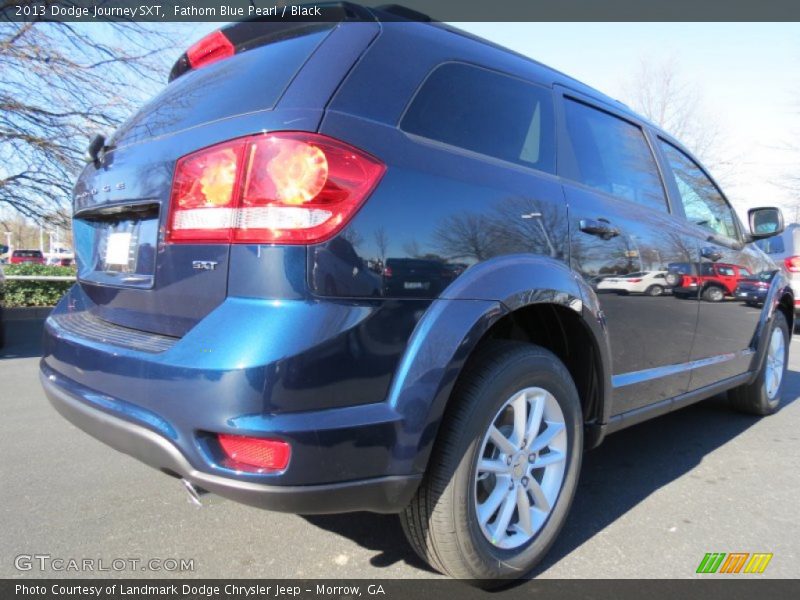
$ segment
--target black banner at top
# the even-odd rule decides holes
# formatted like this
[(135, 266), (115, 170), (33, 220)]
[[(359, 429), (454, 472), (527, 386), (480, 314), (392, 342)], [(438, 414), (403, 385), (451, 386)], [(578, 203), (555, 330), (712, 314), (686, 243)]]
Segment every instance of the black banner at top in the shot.
[(800, 21), (800, 2), (793, 0), (396, 0), (355, 0), (351, 2), (328, 2), (269, 0), (0, 0), (0, 19), (7, 21), (69, 21), (73, 22), (118, 21), (165, 22), (195, 21), (224, 22), (250, 19), (335, 21), (348, 20), (429, 20), (451, 22), (507, 22), (612, 21), (634, 22), (641, 21)]

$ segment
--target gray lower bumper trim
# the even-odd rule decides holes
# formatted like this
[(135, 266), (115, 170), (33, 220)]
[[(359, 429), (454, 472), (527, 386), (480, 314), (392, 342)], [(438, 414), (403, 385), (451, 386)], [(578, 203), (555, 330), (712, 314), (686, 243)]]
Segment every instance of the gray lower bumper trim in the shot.
[(42, 374), (40, 378), (49, 401), (62, 416), (79, 428), (108, 445), (170, 475), (181, 477), (210, 492), (245, 504), (276, 511), (304, 514), (319, 514), (364, 511), (387, 513), (399, 512), (409, 503), (419, 484), (422, 476), (393, 476), (364, 480), (312, 486), (279, 486), (241, 481), (199, 471), (191, 465), (177, 447), (164, 437), (146, 428), (122, 419), (93, 407), (68, 393)]

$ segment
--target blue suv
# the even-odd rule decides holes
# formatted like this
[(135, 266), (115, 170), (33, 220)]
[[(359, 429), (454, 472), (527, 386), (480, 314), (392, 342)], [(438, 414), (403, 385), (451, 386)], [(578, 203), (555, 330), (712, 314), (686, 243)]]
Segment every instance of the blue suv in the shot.
[(678, 141), (603, 94), (529, 59), (443, 24), (385, 19), (380, 12), (342, 4), (339, 22), (239, 23), (215, 32), (192, 46), (175, 65), (166, 88), (108, 139), (96, 138), (74, 192), (74, 233), (79, 280), (47, 319), (41, 381), (54, 407), (81, 430), (183, 482), (195, 496), (205, 491), (258, 507), (306, 514), (357, 511), (399, 513), (409, 541), (422, 558), (447, 575), (481, 581), (521, 577), (542, 558), (563, 525), (576, 488), (583, 450), (597, 446), (606, 434), (722, 392), (740, 409), (766, 415), (778, 408), (794, 313), (793, 293), (780, 271), (772, 278), (762, 307), (704, 300), (700, 289), (683, 298), (598, 289), (601, 279), (633, 273), (663, 272), (667, 291), (681, 279), (674, 265), (724, 262), (757, 273), (777, 268), (752, 242), (783, 230), (779, 210), (753, 209), (747, 231), (708, 172)]

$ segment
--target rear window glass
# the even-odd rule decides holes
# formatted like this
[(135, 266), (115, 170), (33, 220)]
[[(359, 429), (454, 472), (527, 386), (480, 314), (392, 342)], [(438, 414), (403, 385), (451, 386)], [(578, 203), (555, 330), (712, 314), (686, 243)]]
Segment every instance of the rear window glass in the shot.
[(507, 161), (553, 173), (555, 164), (555, 148), (552, 98), (549, 90), (517, 78), (479, 67), (457, 63), (447, 63), (436, 68), (425, 81), (408, 108), (401, 122), (401, 129), (406, 132)]
[(24, 250), (18, 250), (13, 252), (13, 256), (15, 257), (34, 258), (38, 258), (42, 257), (42, 253), (40, 251)]
[(783, 254), (785, 251), (785, 247), (783, 239), (781, 236), (777, 236), (769, 238), (763, 239), (756, 241), (756, 245), (767, 254)]
[(298, 31), (296, 36), (251, 49), (219, 62), (182, 75), (173, 81), (118, 130), (113, 139), (112, 144), (125, 144), (175, 132), (208, 122), (273, 108), (292, 79), (327, 35), (334, 23), (328, 23), (323, 30), (315, 29)]

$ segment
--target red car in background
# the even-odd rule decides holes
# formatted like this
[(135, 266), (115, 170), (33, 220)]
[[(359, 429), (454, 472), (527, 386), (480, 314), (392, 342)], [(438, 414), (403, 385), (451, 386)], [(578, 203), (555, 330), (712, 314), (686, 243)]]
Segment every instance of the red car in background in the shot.
[(705, 300), (711, 302), (719, 302), (727, 296), (733, 296), (740, 281), (744, 278), (752, 275), (748, 269), (734, 264), (718, 263), (682, 263), (680, 269), (674, 269), (672, 264), (669, 269), (679, 271), (680, 282), (673, 289), (673, 295), (684, 298), (699, 295)]
[(14, 250), (10, 259), (10, 264), (16, 264), (31, 263), (44, 265), (46, 262), (45, 258), (42, 252), (38, 250)]

